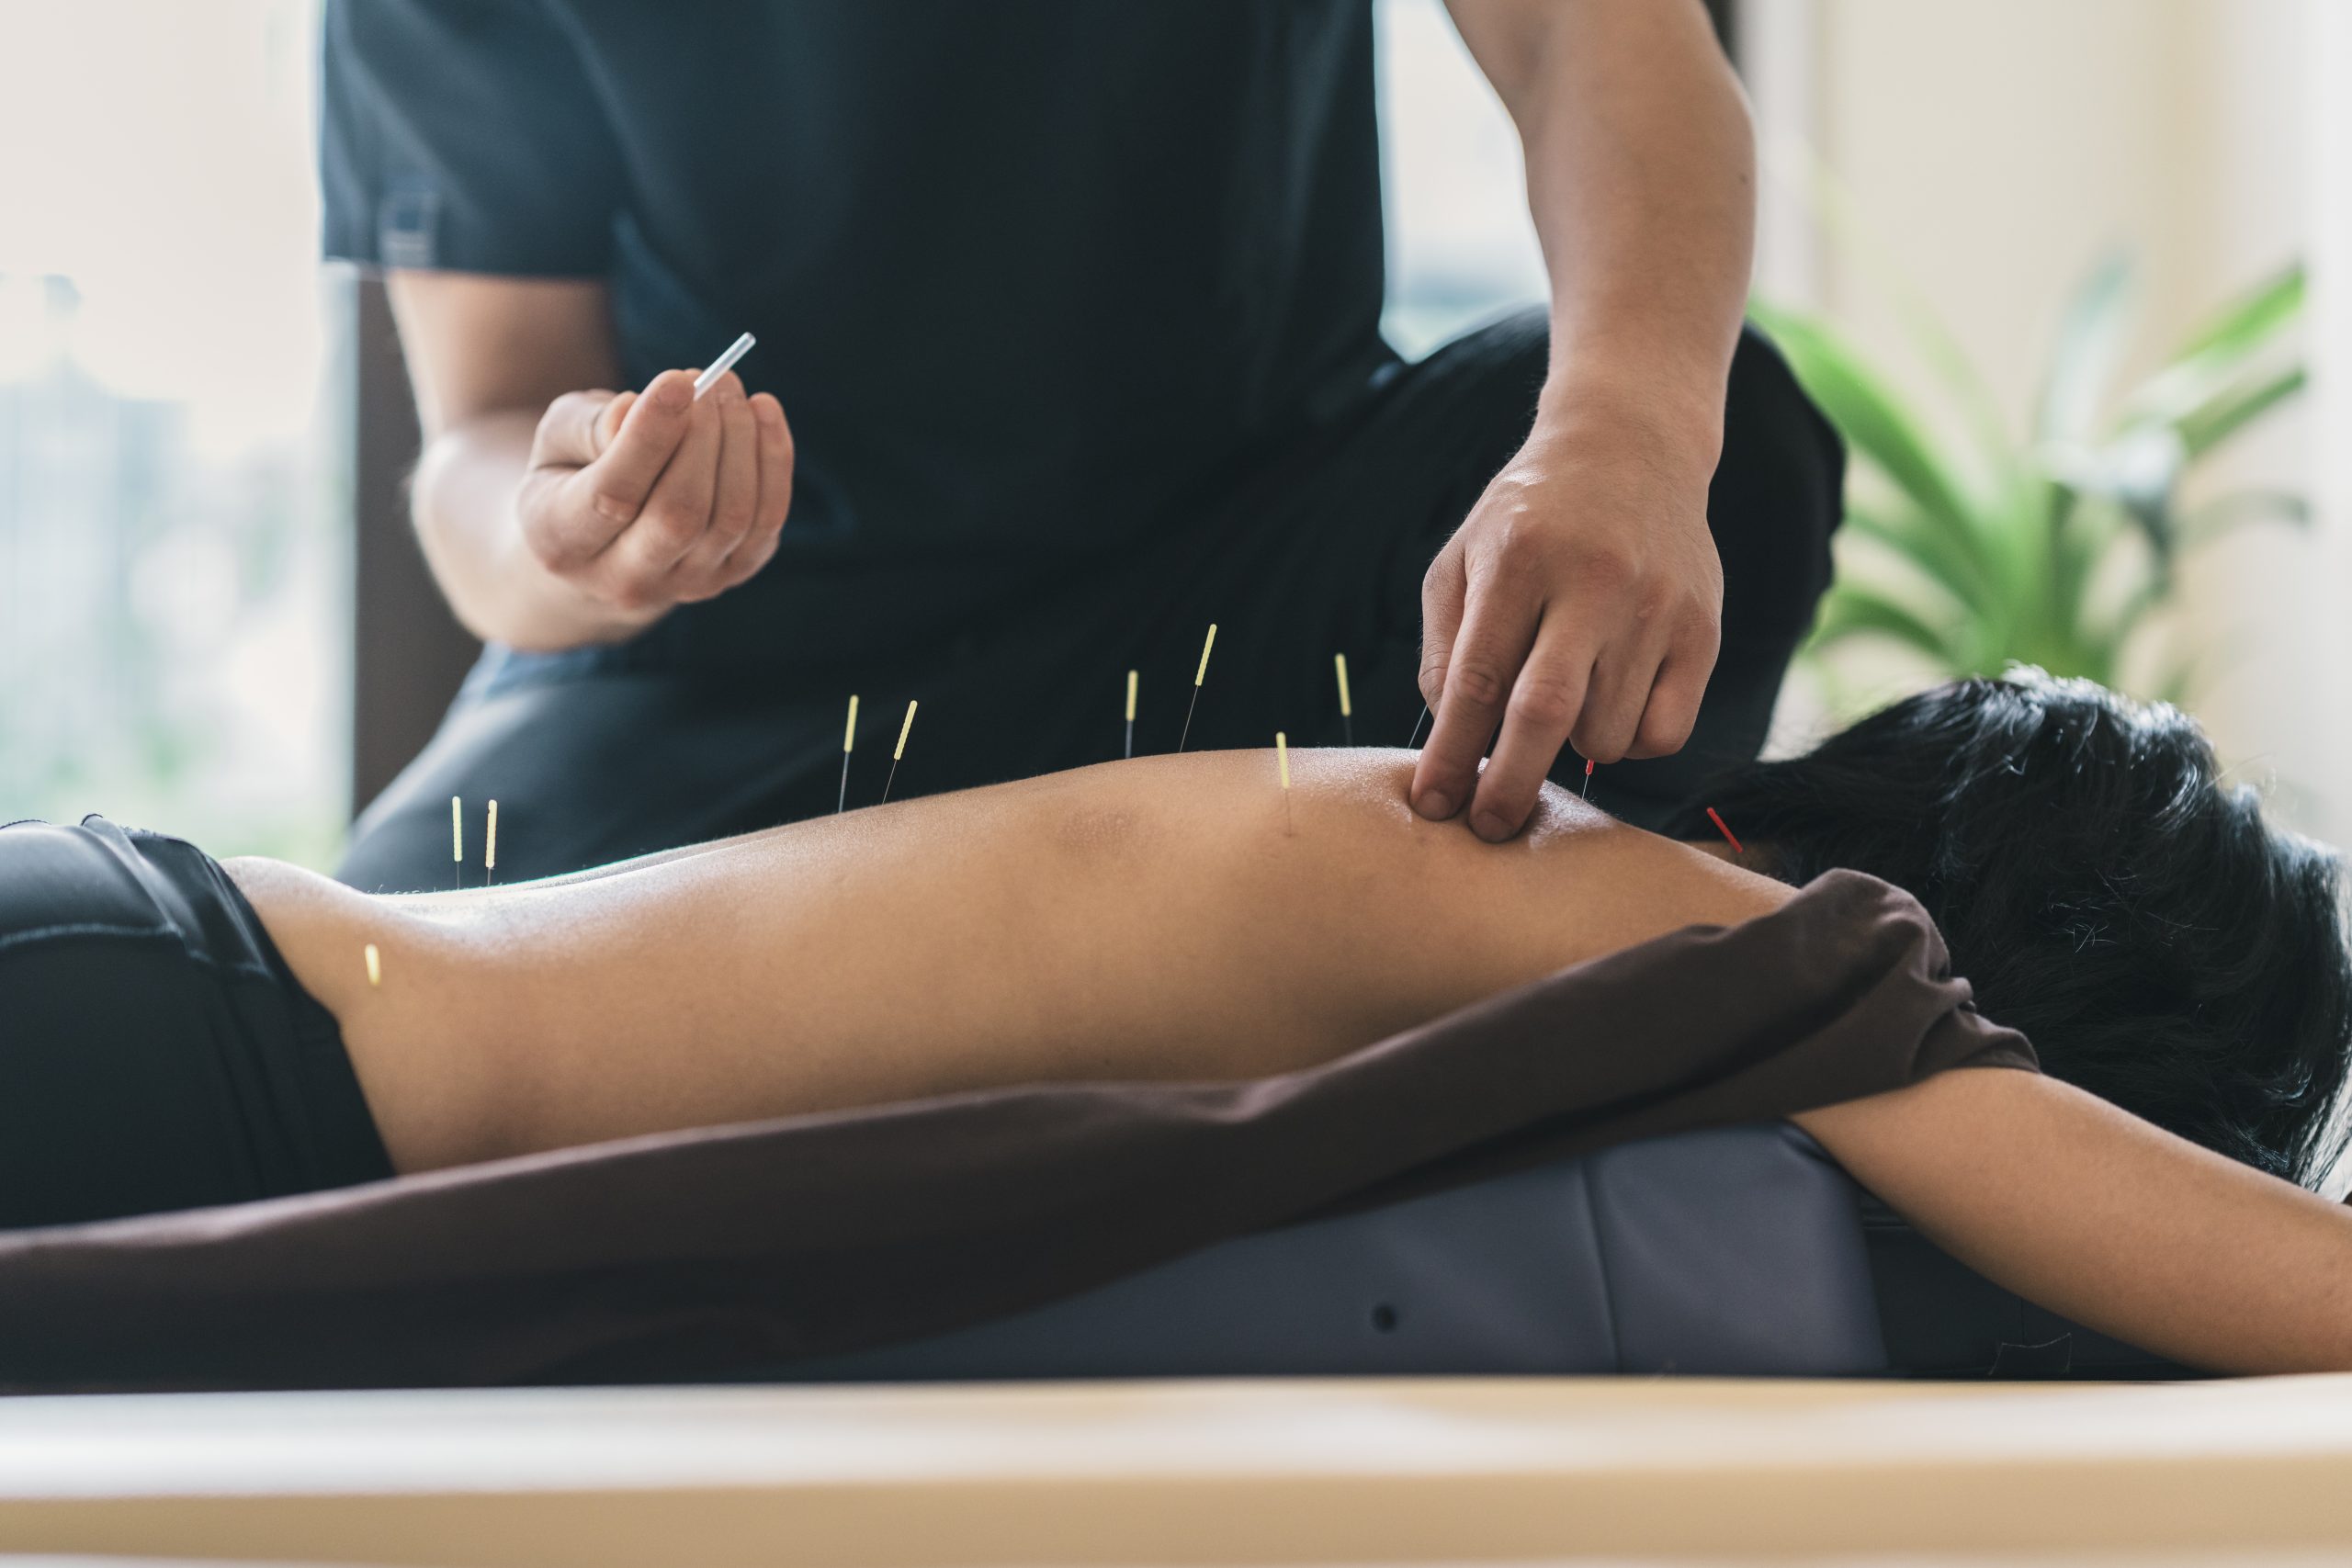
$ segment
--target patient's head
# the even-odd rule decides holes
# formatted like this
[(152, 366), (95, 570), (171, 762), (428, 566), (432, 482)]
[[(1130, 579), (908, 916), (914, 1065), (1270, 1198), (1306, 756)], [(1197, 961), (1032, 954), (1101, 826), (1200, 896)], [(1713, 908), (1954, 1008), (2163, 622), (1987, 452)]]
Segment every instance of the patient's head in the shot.
[[(1775, 874), (1800, 884), (1832, 867), (1862, 870), (1907, 889), (1933, 914), (1985, 1015), (2028, 1034), (2050, 1072), (2208, 1147), (2294, 1180), (2315, 1181), (2335, 1152), (2327, 1121), (2352, 1045), (2352, 961), (2345, 950), (2337, 858), (2313, 842), (2265, 825), (2254, 790), (2226, 784), (2196, 724), (2171, 705), (2137, 704), (2096, 684), (2023, 671), (2001, 680), (1964, 680), (1893, 705), (1796, 760), (1748, 766), (1720, 784), (1712, 799), (1744, 841), (1764, 841)], [(1712, 830), (1701, 815), (1682, 827), (1694, 838)]]

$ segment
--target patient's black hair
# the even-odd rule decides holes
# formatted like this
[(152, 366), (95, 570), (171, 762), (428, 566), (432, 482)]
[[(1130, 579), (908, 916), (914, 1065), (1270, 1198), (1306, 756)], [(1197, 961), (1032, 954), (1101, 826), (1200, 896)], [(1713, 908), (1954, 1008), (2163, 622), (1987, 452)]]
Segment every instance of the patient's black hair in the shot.
[(1800, 885), (1833, 867), (1860, 870), (1910, 891), (1936, 919), (1982, 1013), (2027, 1034), (2049, 1072), (2204, 1146), (2307, 1186), (2318, 1184), (2337, 1154), (2332, 1114), (2352, 1046), (2352, 958), (2345, 946), (2339, 860), (2321, 845), (2266, 824), (2254, 789), (2224, 784), (2211, 745), (2194, 722), (2170, 705), (2135, 703), (2093, 682), (2019, 670), (2002, 679), (1966, 679), (1894, 704), (1795, 760), (1749, 764), (1726, 776), (1675, 829), (1688, 838), (1713, 835), (1702, 807), (1711, 803), (1781, 878)]

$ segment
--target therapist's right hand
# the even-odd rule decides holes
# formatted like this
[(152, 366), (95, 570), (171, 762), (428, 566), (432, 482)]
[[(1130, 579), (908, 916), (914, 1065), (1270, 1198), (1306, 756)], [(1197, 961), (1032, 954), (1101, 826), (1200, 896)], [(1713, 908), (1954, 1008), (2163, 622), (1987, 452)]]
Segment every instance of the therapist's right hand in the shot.
[(728, 372), (698, 400), (693, 397), (694, 372), (669, 369), (639, 392), (578, 391), (556, 399), (539, 421), (517, 502), (523, 541), (542, 566), (628, 626), (649, 626), (678, 604), (707, 600), (743, 583), (772, 558), (789, 507), (794, 462), (791, 433), (777, 400), (766, 393), (748, 398), (738, 376)]

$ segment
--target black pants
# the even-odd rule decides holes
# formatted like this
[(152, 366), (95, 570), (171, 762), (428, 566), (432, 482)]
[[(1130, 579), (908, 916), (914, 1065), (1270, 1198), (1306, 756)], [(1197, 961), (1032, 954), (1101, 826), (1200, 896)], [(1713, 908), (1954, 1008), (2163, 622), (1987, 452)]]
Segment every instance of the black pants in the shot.
[[(847, 697), (863, 698), (848, 797), (852, 807), (877, 799), (908, 700), (922, 705), (890, 797), (910, 797), (1118, 758), (1126, 670), (1141, 671), (1137, 753), (1175, 748), (1207, 625), (1220, 627), (1188, 744), (1193, 750), (1269, 745), (1279, 729), (1300, 744), (1336, 744), (1341, 734), (1331, 655), (1349, 656), (1358, 743), (1404, 745), (1419, 715), (1419, 584), (1428, 564), (1527, 433), (1546, 364), (1547, 323), (1534, 312), (1476, 332), (1392, 374), (1356, 410), (1256, 463), (1186, 531), (1046, 580), (1018, 611), (891, 662), (726, 681), (582, 657), (500, 679), (493, 652), (424, 750), (362, 816), (339, 876), (367, 890), (415, 890), (452, 885), (449, 797), (469, 800), (469, 886), (480, 881), (480, 803), (500, 800), (499, 877), (527, 879), (834, 810)], [(1612, 765), (1596, 776), (1594, 800), (1628, 820), (1653, 826), (1690, 801), (1710, 773), (1756, 755), (1788, 663), (1830, 578), (1828, 541), (1839, 515), (1843, 448), (1773, 350), (1751, 331), (1740, 344), (1729, 382), (1724, 455), (1710, 493), (1710, 520), (1726, 579), (1723, 649), (1690, 744), (1676, 757)], [(1574, 780), (1583, 761), (1567, 755), (1556, 773)]]
[(297, 983), (254, 910), (217, 863), (176, 838), (118, 828), (95, 816), (78, 827), (24, 822), (0, 826), (0, 1231), (288, 1195), (389, 1177), (393, 1173), (332, 1016)]

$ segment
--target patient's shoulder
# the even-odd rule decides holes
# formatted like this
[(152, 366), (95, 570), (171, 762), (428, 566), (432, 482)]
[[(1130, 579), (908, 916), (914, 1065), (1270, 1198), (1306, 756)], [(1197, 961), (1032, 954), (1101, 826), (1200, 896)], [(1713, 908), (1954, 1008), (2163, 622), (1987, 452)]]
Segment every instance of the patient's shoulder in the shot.
[(1377, 861), (1419, 909), (1416, 926), (1448, 929), (1558, 965), (1604, 954), (1689, 925), (1731, 925), (1776, 910), (1795, 896), (1794, 889), (1683, 842), (1621, 822), (1569, 790), (1547, 783), (1526, 829), (1506, 843), (1489, 843), (1474, 834), (1461, 817), (1433, 823), (1412, 812), (1407, 798), (1414, 759), (1410, 753), (1336, 752), (1330, 789), (1348, 822), (1341, 838), (1348, 851)]

